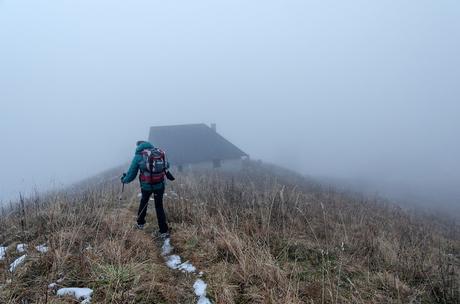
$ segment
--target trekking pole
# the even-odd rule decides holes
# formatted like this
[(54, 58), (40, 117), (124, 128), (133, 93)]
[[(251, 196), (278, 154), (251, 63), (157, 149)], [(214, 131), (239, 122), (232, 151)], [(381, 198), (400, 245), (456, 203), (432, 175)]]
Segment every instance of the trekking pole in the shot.
[[(120, 202), (122, 200), (122, 196), (124, 191), (124, 187), (125, 185), (122, 181), (122, 188), (121, 193), (119, 197)], [(127, 174), (123, 174), (122, 178), (123, 177)]]
[(124, 191), (124, 184), (122, 184), (122, 189), (118, 199), (119, 199), (120, 202), (122, 200), (122, 196)]

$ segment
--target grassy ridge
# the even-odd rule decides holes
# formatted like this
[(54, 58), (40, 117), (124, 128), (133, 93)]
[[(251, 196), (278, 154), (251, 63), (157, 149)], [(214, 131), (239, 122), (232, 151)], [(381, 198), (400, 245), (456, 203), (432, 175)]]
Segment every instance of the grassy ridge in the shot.
[[(455, 224), (439, 218), (408, 213), (395, 206), (350, 193), (343, 193), (324, 187), (286, 170), (249, 162), (243, 172), (236, 173), (208, 172), (204, 171), (182, 174), (175, 183), (170, 183), (165, 201), (166, 210), (173, 230), (173, 241), (177, 252), (204, 272), (210, 298), (217, 303), (459, 303), (459, 275), (460, 229)], [(108, 178), (115, 174), (108, 173), (104, 183), (96, 180), (68, 193), (62, 192), (28, 200), (23, 208), (7, 211), (0, 220), (1, 243), (9, 245), (7, 259), (0, 262), (0, 303), (20, 303), (26, 299), (30, 303), (75, 303), (70, 299), (59, 299), (46, 286), (62, 277), (62, 285), (94, 288), (93, 303), (196, 303), (192, 288), (193, 277), (167, 269), (160, 255), (159, 247), (149, 235), (157, 227), (150, 208), (148, 220), (151, 224), (145, 233), (131, 229), (138, 202), (136, 185), (127, 186), (122, 202), (118, 200), (119, 190), (118, 180)], [(21, 254), (14, 252), (17, 242), (29, 243), (29, 257), (13, 275), (7, 272), (8, 263)], [(30, 247), (47, 242), (51, 250), (44, 255), (33, 251)]]

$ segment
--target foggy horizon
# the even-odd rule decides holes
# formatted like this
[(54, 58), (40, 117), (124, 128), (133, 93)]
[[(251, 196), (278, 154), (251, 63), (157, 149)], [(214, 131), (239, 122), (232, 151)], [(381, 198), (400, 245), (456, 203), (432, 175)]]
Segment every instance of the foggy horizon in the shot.
[(195, 123), (217, 123), (217, 131), (255, 159), (277, 164), (309, 176), (339, 181), (357, 188), (433, 207), (460, 209), (460, 143), (458, 139), (460, 110), (460, 3), (421, 1), (371, 3), (363, 0), (343, 1), (215, 1), (203, 0), (194, 2), (124, 1), (14, 1), (2, 0), (0, 4), (0, 121), (1, 154), (0, 202), (18, 198), (19, 192), (29, 193), (36, 187), (40, 192), (82, 179), (132, 160), (136, 140), (147, 139), (150, 126)]

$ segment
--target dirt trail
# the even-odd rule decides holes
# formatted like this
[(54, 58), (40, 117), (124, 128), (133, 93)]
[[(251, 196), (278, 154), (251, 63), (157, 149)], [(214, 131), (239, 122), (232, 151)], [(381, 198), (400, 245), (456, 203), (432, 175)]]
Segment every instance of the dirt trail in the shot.
[[(206, 296), (206, 289), (207, 285), (202, 277), (203, 272), (200, 271), (190, 262), (175, 249), (175, 239), (173, 233), (171, 238), (163, 240), (155, 236), (157, 225), (154, 209), (149, 205), (146, 228), (143, 230), (137, 230), (133, 228), (137, 237), (145, 243), (155, 264), (161, 269), (161, 288), (164, 299), (172, 303), (189, 303), (210, 304), (211, 302)], [(112, 213), (118, 217), (123, 218), (123, 222), (129, 227), (133, 227), (135, 222), (138, 204), (137, 197), (119, 206), (121, 208), (114, 209)]]

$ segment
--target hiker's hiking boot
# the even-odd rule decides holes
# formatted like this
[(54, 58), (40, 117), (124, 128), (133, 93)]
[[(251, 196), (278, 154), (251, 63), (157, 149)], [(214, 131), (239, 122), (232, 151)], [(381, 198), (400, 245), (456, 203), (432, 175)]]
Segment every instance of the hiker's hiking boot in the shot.
[(134, 226), (135, 229), (142, 230), (144, 229), (145, 224), (140, 224), (136, 223)]
[(159, 240), (162, 240), (163, 241), (169, 238), (170, 238), (170, 236), (169, 232), (164, 233), (160, 233), (159, 231), (153, 233), (153, 237)]
[(165, 232), (167, 233), (160, 233), (159, 235), (160, 239), (164, 240), (170, 238), (170, 236), (169, 232)]

